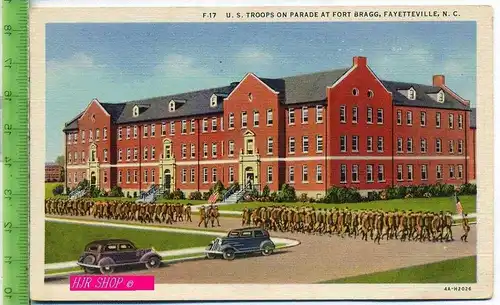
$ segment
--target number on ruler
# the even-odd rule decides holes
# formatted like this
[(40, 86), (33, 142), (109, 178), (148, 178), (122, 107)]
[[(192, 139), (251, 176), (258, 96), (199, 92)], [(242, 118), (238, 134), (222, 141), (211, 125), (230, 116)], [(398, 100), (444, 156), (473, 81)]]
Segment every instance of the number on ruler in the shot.
[(4, 34), (11, 36), (10, 35), (12, 34), (12, 30), (13, 30), (11, 25), (4, 25)]
[(6, 68), (10, 68), (8, 69), (12, 68), (12, 62), (13, 62), (12, 58), (8, 58), (4, 60), (4, 67)]
[(11, 135), (12, 131), (12, 124), (4, 124), (4, 133), (8, 135)]
[(4, 165), (8, 167), (12, 166), (12, 158), (11, 158), (7, 156), (4, 159)]
[(12, 0), (3, 0), (6, 2), (11, 3)]
[(5, 90), (3, 96), (3, 100), (6, 101), (11, 101), (12, 93), (13, 92), (9, 90)]
[(5, 231), (7, 231), (9, 233), (13, 232), (12, 231), (12, 223), (10, 222), (6, 222), (5, 224), (4, 222), (4, 227)]
[(6, 297), (10, 299), (11, 297), (12, 299), (12, 289), (10, 287), (6, 287), (4, 290), (4, 293)]
[(12, 190), (8, 189), (5, 189), (4, 192), (4, 198), (8, 200), (11, 200), (12, 199), (11, 195), (12, 197)]
[(4, 262), (7, 264), (11, 264), (12, 262), (12, 257), (10, 256), (5, 256)]

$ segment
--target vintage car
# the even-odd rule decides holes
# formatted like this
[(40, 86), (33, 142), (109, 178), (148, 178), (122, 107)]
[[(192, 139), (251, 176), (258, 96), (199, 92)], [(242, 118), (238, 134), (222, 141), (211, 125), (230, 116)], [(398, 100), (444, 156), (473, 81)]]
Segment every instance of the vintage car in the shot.
[(275, 245), (271, 240), (268, 231), (258, 227), (252, 228), (244, 228), (232, 230), (228, 233), (226, 237), (216, 238), (213, 242), (209, 244), (205, 251), (205, 256), (210, 259), (220, 256), (227, 260), (233, 260), (235, 256), (241, 254), (260, 253), (265, 256), (271, 255), (275, 249)]
[(154, 248), (142, 249), (137, 249), (136, 247), (131, 241), (123, 239), (111, 239), (107, 240), (96, 240), (86, 245), (83, 253), (78, 260), (77, 264), (83, 268), (86, 273), (94, 273), (99, 270), (103, 274), (110, 274), (118, 267), (144, 264), (149, 269), (157, 268), (160, 266), (162, 259), (160, 255), (156, 252)]

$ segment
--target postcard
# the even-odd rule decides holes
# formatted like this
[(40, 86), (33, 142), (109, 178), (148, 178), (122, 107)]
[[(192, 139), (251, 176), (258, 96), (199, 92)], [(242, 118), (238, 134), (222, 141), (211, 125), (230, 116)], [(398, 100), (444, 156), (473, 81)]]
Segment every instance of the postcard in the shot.
[(492, 8), (487, 6), (321, 7), (51, 8), (33, 8), (30, 15), (30, 75), (31, 201), (30, 272), (31, 298), (37, 301), (114, 301), (141, 300), (159, 301), (264, 300), (469, 299), (491, 298), (493, 286), (493, 56)]

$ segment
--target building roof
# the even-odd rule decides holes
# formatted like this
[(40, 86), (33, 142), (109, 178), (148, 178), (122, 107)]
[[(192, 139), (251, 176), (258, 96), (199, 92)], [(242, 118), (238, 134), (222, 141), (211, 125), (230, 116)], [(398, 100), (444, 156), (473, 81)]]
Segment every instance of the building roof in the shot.
[[(110, 115), (113, 122), (119, 124), (169, 119), (183, 117), (215, 114), (223, 111), (223, 98), (230, 94), (239, 82), (234, 82), (227, 86), (200, 90), (190, 92), (157, 97), (120, 103), (100, 103)], [(340, 78), (347, 73), (349, 69), (338, 69), (320, 72), (280, 78), (258, 78), (265, 84), (279, 93), (280, 100), (283, 104), (290, 105), (312, 102), (327, 101), (326, 88), (333, 85)], [(440, 91), (440, 87), (409, 83), (389, 81), (382, 81), (382, 84), (393, 94), (393, 104), (402, 106), (421, 107), (463, 110), (471, 109), (449, 94), (445, 92), (445, 102), (439, 103), (427, 94), (434, 94)], [(410, 100), (398, 91), (407, 89), (411, 87), (415, 89), (417, 96), (416, 100)], [(83, 112), (65, 125), (64, 131), (77, 129), (77, 120)], [(214, 94), (218, 95), (219, 100), (216, 107), (210, 107), (210, 97)], [(169, 111), (169, 101), (176, 101), (176, 109), (173, 113)], [(137, 104), (141, 109), (138, 116), (133, 116), (133, 108)]]
[(57, 163), (53, 162), (47, 162), (46, 161), (45, 166), (61, 166)]
[(471, 108), (470, 119), (470, 128), (476, 128), (476, 108), (474, 107), (475, 108)]

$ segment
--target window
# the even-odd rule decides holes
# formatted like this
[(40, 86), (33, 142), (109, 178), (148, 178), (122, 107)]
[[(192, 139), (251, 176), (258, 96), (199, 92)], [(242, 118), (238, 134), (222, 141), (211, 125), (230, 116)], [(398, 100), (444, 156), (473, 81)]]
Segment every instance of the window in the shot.
[(93, 131), (91, 128), (89, 131), (89, 142), (92, 142), (93, 140)]
[(82, 129), (81, 134), (82, 143), (85, 143), (85, 131), (83, 130)]
[(403, 111), (399, 110), (397, 112), (397, 125), (402, 125), (402, 112)]
[(368, 98), (373, 98), (374, 94), (375, 93), (371, 90), (368, 90), (367, 94)]
[(134, 148), (134, 160), (137, 160), (138, 158), (138, 149), (136, 148)]
[(316, 182), (323, 182), (322, 166), (321, 165), (317, 165), (316, 168)]
[(458, 170), (458, 178), (461, 179), (463, 178), (463, 166), (461, 165), (459, 165), (457, 166)]
[(353, 152), (357, 152), (358, 150), (358, 143), (359, 137), (357, 136), (352, 136), (352, 150)]
[(195, 121), (193, 118), (190, 123), (190, 133), (193, 134), (195, 133)]
[(103, 158), (104, 162), (107, 162), (108, 160), (108, 153), (107, 149), (104, 149), (103, 152)]
[(229, 141), (229, 149), (228, 154), (229, 156), (233, 156), (234, 154), (235, 144), (234, 146), (234, 141)]
[(206, 158), (208, 157), (208, 147), (207, 143), (204, 143), (203, 146), (203, 157)]
[(176, 102), (172, 101), (169, 103), (169, 112), (174, 112), (175, 110), (175, 103)]
[(187, 122), (186, 120), (182, 120), (181, 123), (181, 134), (186, 134), (187, 132)]
[(359, 182), (359, 165), (352, 165), (352, 167), (351, 178), (352, 182)]
[(122, 149), (120, 148), (118, 152), (118, 160), (121, 161), (122, 161)]
[(259, 113), (258, 111), (254, 111), (253, 118), (253, 126), (255, 127), (259, 127), (260, 123)]
[(426, 153), (427, 151), (427, 142), (425, 138), (422, 138), (420, 141), (420, 149), (421, 153)]
[(368, 124), (372, 124), (373, 122), (373, 109), (370, 107), (368, 107), (367, 110), (367, 122)]
[(408, 153), (412, 153), (413, 151), (413, 141), (411, 137), (407, 138), (407, 151)]
[(422, 111), (420, 113), (420, 124), (422, 127), (426, 126), (426, 112)]
[(445, 96), (443, 91), (440, 91), (437, 95), (437, 100), (439, 103), (443, 103), (445, 100)]
[(340, 151), (342, 152), (346, 152), (347, 148), (346, 150), (346, 145), (347, 137), (345, 135), (341, 135), (343, 136), (340, 136)]
[(217, 158), (217, 143), (212, 143), (212, 158)]
[(136, 183), (138, 182), (138, 171), (136, 170), (134, 170), (134, 178), (133, 182)]
[(211, 126), (212, 126), (211, 130), (212, 132), (216, 132), (217, 130), (217, 118), (212, 118), (212, 122)]
[[(148, 127), (149, 126), (145, 125), (143, 127), (143, 137), (148, 137)], [(134, 127), (135, 129), (135, 126)]]
[(68, 153), (68, 163), (71, 164), (72, 162), (72, 154), (70, 153)]
[(340, 183), (346, 183), (347, 181), (347, 165), (343, 164), (341, 164), (340, 177)]
[(453, 114), (449, 114), (449, 129), (453, 129), (454, 127), (454, 116)]
[(170, 159), (171, 157), (171, 152), (172, 148), (171, 143), (165, 143), (164, 146), (165, 157), (166, 159)]
[(74, 173), (73, 177), (74, 175), (74, 179), (73, 179), (76, 184), (77, 180), (77, 173)]
[(352, 123), (357, 123), (358, 121), (358, 107), (354, 106), (352, 109)]
[(408, 91), (408, 99), (411, 100), (415, 100), (416, 98), (416, 91), (412, 88), (411, 87)]
[(270, 183), (273, 181), (273, 170), (272, 166), (268, 166), (267, 169), (267, 182)]
[(193, 168), (191, 168), (190, 173), (190, 182), (193, 183), (195, 182), (195, 169)]
[(379, 152), (383, 152), (384, 150), (384, 137), (379, 136), (377, 140), (377, 151)]
[(203, 168), (203, 183), (208, 183), (208, 170), (207, 168)]
[(148, 159), (148, 147), (144, 147), (143, 154), (143, 159), (146, 160)]
[(461, 154), (463, 153), (463, 140), (459, 140), (458, 145), (458, 153)]
[(442, 113), (438, 112), (436, 114), (436, 128), (440, 128), (441, 126), (441, 114)]
[(302, 124), (307, 124), (308, 122), (308, 108), (307, 106), (303, 106), (302, 109)]
[(229, 115), (228, 124), (228, 128), (230, 129), (234, 129), (234, 113), (230, 113)]
[(343, 105), (341, 106), (340, 107), (340, 122), (342, 123), (346, 123), (346, 107), (347, 106)]
[[(78, 141), (78, 133), (75, 133), (74, 136), (74, 143), (76, 144)], [(121, 141), (121, 126), (119, 129), (119, 138)]]
[(155, 160), (155, 146), (152, 146), (151, 149), (151, 159), (154, 160)]
[(174, 135), (175, 133), (175, 122), (173, 121), (171, 122), (170, 123), (170, 135)]
[(181, 181), (182, 183), (186, 183), (187, 181), (187, 174), (186, 169), (182, 169), (181, 176)]
[(229, 181), (230, 183), (234, 182), (234, 169), (233, 167), (229, 167)]
[(154, 182), (156, 181), (155, 176), (155, 171), (153, 168), (151, 171), (151, 182), (155, 183)]
[(213, 94), (210, 99), (210, 107), (212, 107), (212, 108), (217, 106), (217, 96), (214, 94)]
[(164, 136), (166, 135), (166, 123), (164, 122), (162, 122), (161, 129), (161, 135)]
[(247, 128), (247, 115), (246, 111), (243, 111), (241, 114), (241, 128)]
[(267, 109), (267, 124), (268, 126), (273, 125), (273, 112), (270, 108), (268, 111)]
[(72, 134), (69, 134), (67, 138), (68, 145), (69, 144), (71, 144), (72, 140)]
[(156, 124), (151, 124), (151, 137), (155, 137), (156, 131)]
[(352, 91), (352, 95), (354, 96), (358, 96), (359, 94), (359, 90), (357, 88), (353, 88)]
[(182, 159), (186, 159), (187, 157), (187, 146), (186, 144), (182, 144), (181, 147), (181, 153)]
[(271, 137), (270, 136), (267, 140), (267, 154), (272, 155), (273, 153), (273, 138)]
[(196, 151), (195, 146), (195, 144), (191, 144), (190, 147), (190, 156), (191, 158), (195, 158), (195, 153), (196, 155), (195, 149)]
[(122, 170), (118, 171), (118, 181), (121, 185), (122, 181), (122, 171), (120, 171)]
[(397, 165), (397, 179), (398, 181), (402, 181), (403, 179), (403, 165)]
[(302, 139), (302, 152), (304, 153), (308, 153), (309, 149), (309, 145), (308, 136), (303, 136)]
[(288, 179), (290, 183), (294, 183), (295, 179), (294, 181), (294, 166), (289, 166), (289, 179)]
[(428, 176), (427, 165), (421, 165), (421, 180), (425, 180), (424, 181), (428, 179)]
[(208, 120), (209, 119), (205, 118), (203, 120), (202, 126), (203, 124), (203, 132), (207, 132), (208, 130)]
[(407, 165), (407, 180), (412, 181), (413, 179), (413, 165)]
[(377, 124), (383, 124), (383, 109), (379, 108), (377, 111)]
[(374, 181), (373, 172), (373, 165), (367, 165), (367, 173), (366, 171), (367, 179), (366, 177), (367, 181), (368, 182), (372, 182)]
[(148, 172), (149, 171), (145, 170), (144, 171), (143, 183), (147, 183), (148, 181)]
[(442, 179), (443, 175), (442, 177), (442, 165), (437, 165), (436, 168), (436, 178), (438, 179)]
[(98, 141), (100, 140), (100, 130), (98, 129), (96, 129), (95, 140)]
[(302, 168), (302, 182), (308, 182), (308, 167), (307, 165), (303, 165)]
[(436, 151), (437, 153), (441, 153), (442, 152), (441, 143), (441, 139), (436, 139)]
[(316, 152), (318, 153), (322, 153), (323, 151), (323, 136), (319, 135), (317, 135), (316, 138)]
[(86, 162), (85, 151), (82, 151), (81, 157), (82, 159), (81, 158), (82, 163)]
[(460, 114), (458, 116), (458, 127), (459, 129), (463, 129), (463, 116), (464, 115)]
[(373, 138), (372, 136), (368, 136), (367, 139), (367, 152), (372, 152), (373, 150)]
[(449, 152), (450, 154), (454, 154), (454, 142), (453, 140), (449, 140)]
[(407, 121), (407, 125), (411, 126), (413, 122), (412, 115), (412, 111), (407, 111), (406, 114)]
[(294, 125), (295, 123), (295, 110), (293, 108), (289, 108), (288, 111), (288, 124), (290, 125)]
[(323, 106), (321, 105), (317, 105), (316, 108), (316, 123), (322, 123), (323, 121)]
[(254, 151), (254, 144), (253, 139), (248, 139), (246, 142), (246, 153), (250, 155), (252, 155)]
[(127, 161), (130, 161), (131, 159), (131, 149), (129, 148), (127, 148)]
[(295, 138), (293, 137), (289, 137), (289, 152), (290, 154), (294, 154), (295, 152)]
[(218, 182), (217, 181), (217, 168), (212, 168), (212, 183)]
[(449, 178), (455, 178), (455, 169), (453, 165), (450, 165), (449, 170)]
[(378, 165), (378, 176), (377, 178), (379, 182), (384, 182), (385, 180), (384, 169), (384, 165)]
[(131, 177), (130, 170), (127, 170), (126, 179), (126, 183), (130, 183), (131, 181)]

